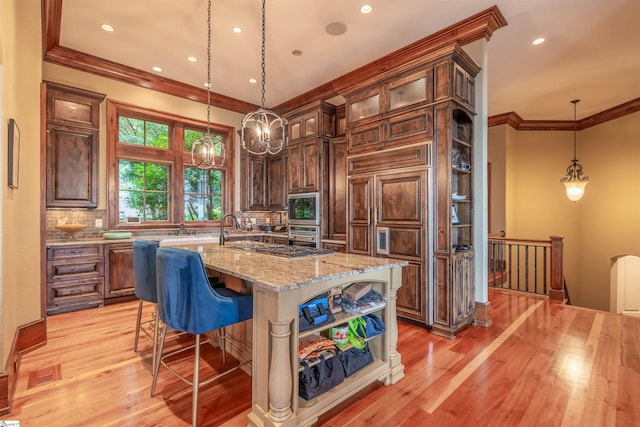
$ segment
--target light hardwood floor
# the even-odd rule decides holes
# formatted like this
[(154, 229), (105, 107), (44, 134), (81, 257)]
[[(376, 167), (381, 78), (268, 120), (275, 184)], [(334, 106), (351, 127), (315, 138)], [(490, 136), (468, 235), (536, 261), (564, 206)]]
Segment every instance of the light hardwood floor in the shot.
[[(405, 369), (405, 378), (393, 386), (374, 385), (318, 422), (324, 426), (501, 426), (640, 426), (640, 319), (561, 305), (539, 298), (490, 289), (492, 327), (470, 327), (453, 340), (438, 337), (419, 327), (400, 321), (398, 346)], [(48, 317), (48, 345), (22, 356), (12, 413), (0, 419), (19, 420), (21, 426), (176, 426), (190, 425), (191, 390), (165, 370), (161, 370), (156, 397), (150, 398), (151, 341), (143, 335), (140, 354), (132, 352), (137, 302), (132, 302)], [(200, 393), (199, 426), (246, 426), (251, 399), (250, 378), (239, 370), (218, 382), (203, 388)], [(207, 369), (221, 365), (219, 351), (206, 351)]]

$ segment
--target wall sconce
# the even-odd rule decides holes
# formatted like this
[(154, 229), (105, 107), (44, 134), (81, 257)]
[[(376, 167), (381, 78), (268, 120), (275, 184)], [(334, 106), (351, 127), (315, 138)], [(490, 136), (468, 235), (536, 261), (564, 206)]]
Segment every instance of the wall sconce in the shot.
[(581, 100), (572, 100), (571, 102), (574, 106), (574, 130), (573, 135), (574, 153), (573, 159), (567, 168), (567, 174), (559, 181), (564, 184), (566, 188), (566, 194), (569, 200), (576, 202), (582, 198), (584, 194), (585, 188), (588, 183), (589, 177), (587, 176), (583, 176), (583, 169), (582, 165), (578, 163), (576, 152), (577, 126), (576, 104)]

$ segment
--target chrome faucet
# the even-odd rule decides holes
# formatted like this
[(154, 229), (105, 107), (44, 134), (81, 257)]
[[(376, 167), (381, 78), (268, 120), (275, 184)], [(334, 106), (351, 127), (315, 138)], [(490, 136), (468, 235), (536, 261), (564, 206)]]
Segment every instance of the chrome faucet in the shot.
[(222, 244), (223, 246), (225, 241), (224, 232), (224, 225), (226, 218), (230, 217), (234, 220), (235, 228), (239, 228), (238, 223), (237, 217), (235, 215), (231, 214), (227, 214), (222, 217), (221, 222), (220, 237), (219, 237), (221, 246)]

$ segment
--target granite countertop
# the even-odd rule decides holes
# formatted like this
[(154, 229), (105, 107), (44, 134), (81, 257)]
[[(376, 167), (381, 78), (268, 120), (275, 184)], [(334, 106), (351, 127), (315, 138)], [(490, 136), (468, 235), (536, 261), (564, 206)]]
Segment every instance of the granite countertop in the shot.
[[(141, 239), (159, 241), (167, 239), (185, 239), (194, 238), (194, 240), (201, 238), (217, 239), (219, 235), (218, 231), (213, 233), (190, 235), (163, 234), (153, 235), (134, 235), (130, 238), (124, 239), (105, 239), (101, 237), (84, 238), (75, 240), (65, 239), (49, 240), (45, 241), (47, 246), (82, 245), (101, 244), (130, 243), (137, 239)], [(230, 236), (234, 238), (265, 236), (288, 237), (288, 232), (268, 232), (256, 230), (257, 231), (231, 231)]]
[(277, 292), (281, 292), (302, 287), (329, 280), (349, 277), (364, 273), (409, 265), (407, 261), (396, 260), (388, 258), (377, 258), (354, 254), (335, 253), (301, 257), (287, 258), (255, 252), (231, 245), (204, 244), (206, 245), (186, 245), (180, 246), (199, 252), (203, 258), (205, 265), (221, 272), (252, 282), (254, 286), (265, 288)]

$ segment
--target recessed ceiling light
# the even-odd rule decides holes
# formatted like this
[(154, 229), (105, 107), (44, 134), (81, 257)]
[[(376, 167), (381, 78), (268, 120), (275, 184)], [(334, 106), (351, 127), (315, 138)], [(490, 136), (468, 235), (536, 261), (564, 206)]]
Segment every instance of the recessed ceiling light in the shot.
[(162, 71), (162, 68), (158, 66), (153, 66), (152, 69), (153, 71), (160, 72)]
[(294, 56), (302, 56), (303, 52), (300, 50), (296, 50), (298, 49), (294, 50), (293, 49), (292, 54)]
[(188, 56), (187, 59), (190, 62), (197, 62), (197, 58), (193, 56)]
[(368, 5), (363, 5), (360, 9), (361, 13), (366, 14), (371, 13), (373, 9), (372, 6)]
[(534, 45), (539, 45), (545, 42), (545, 38), (543, 37), (539, 37), (535, 39), (530, 43)]
[(236, 26), (235, 25), (232, 29), (233, 32), (236, 33), (241, 33), (242, 31), (242, 29), (240, 27)]
[(115, 29), (111, 26), (107, 24), (102, 24), (101, 27), (104, 31), (113, 32), (114, 30)]
[(326, 26), (325, 31), (330, 35), (336, 36), (344, 34), (347, 30), (347, 28), (344, 24), (340, 23), (331, 23)]
[(251, 78), (250, 77), (249, 82), (253, 84), (257, 83), (257, 80), (255, 78)]

